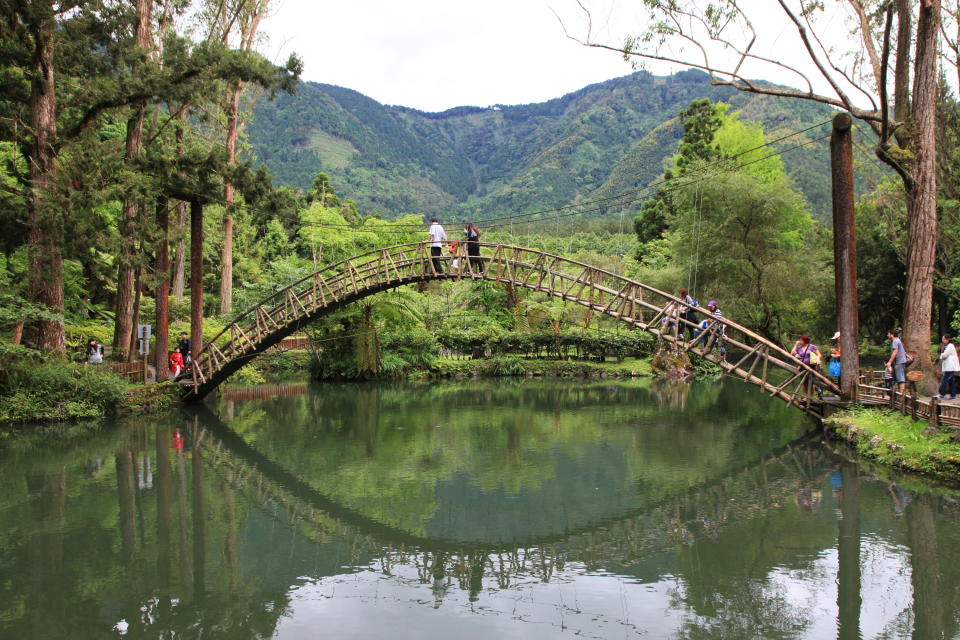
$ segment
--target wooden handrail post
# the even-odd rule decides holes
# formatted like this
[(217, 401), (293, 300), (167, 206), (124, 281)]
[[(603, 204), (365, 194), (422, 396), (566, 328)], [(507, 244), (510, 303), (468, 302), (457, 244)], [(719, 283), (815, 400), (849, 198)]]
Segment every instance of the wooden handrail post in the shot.
[(929, 423), (931, 427), (938, 428), (939, 426), (939, 398), (933, 397), (930, 402), (930, 408)]
[(831, 152), (833, 217), (835, 280), (835, 291), (837, 311), (837, 327), (840, 332), (841, 364), (841, 389), (844, 397), (855, 401), (857, 377), (860, 368), (858, 348), (859, 328), (857, 285), (857, 267), (854, 204), (854, 175), (853, 170), (852, 117), (845, 112), (834, 116), (830, 147)]

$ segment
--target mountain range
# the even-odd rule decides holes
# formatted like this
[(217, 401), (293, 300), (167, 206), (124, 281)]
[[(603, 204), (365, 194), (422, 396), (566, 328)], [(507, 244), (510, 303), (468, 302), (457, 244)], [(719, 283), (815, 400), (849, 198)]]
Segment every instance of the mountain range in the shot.
[[(665, 77), (640, 72), (596, 84), (541, 104), (466, 106), (435, 113), (382, 104), (352, 89), (305, 81), (294, 95), (281, 94), (275, 101), (258, 100), (248, 129), (252, 153), (274, 173), (276, 183), (307, 189), (318, 172), (327, 172), (337, 193), (356, 202), (360, 210), (391, 218), (406, 212), (482, 220), (489, 217), (549, 209), (606, 197), (647, 186), (661, 177), (667, 160), (674, 154), (683, 131), (676, 115), (694, 99), (706, 98), (731, 104), (744, 118), (762, 123), (769, 140), (828, 121), (833, 112), (824, 105), (807, 101), (774, 98), (711, 85), (708, 75), (691, 69)], [(799, 148), (795, 146), (830, 133), (828, 124), (774, 145), (783, 152), (787, 171), (806, 198), (816, 219), (830, 220), (829, 144), (824, 139)], [(639, 202), (629, 205), (631, 213), (639, 209)]]

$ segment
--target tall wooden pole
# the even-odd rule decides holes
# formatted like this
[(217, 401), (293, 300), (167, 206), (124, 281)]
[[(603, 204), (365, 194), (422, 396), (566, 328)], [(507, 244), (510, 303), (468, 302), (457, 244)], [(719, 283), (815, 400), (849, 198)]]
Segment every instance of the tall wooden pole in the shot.
[(854, 190), (851, 119), (850, 114), (842, 113), (834, 117), (831, 146), (834, 252), (835, 274), (835, 291), (838, 323), (837, 327), (840, 332), (841, 362), (841, 387), (844, 397), (855, 400), (860, 366), (858, 349), (859, 331), (856, 243), (854, 207)]

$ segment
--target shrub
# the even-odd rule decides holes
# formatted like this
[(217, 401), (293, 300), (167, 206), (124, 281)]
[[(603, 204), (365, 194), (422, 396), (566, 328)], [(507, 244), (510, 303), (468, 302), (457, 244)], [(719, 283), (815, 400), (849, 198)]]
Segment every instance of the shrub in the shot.
[(261, 372), (257, 368), (246, 366), (235, 372), (227, 381), (228, 385), (233, 386), (251, 386), (259, 384), (263, 384), (267, 381)]
[(50, 420), (69, 420), (78, 418), (103, 416), (121, 400), (127, 385), (124, 381), (100, 367), (65, 362), (42, 357), (22, 357), (8, 360), (0, 375), (0, 422), (14, 423)]

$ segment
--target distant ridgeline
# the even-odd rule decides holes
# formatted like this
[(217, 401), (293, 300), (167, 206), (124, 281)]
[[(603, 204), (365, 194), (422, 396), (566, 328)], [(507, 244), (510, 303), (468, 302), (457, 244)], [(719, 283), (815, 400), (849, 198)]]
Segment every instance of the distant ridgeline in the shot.
[[(308, 189), (316, 172), (326, 171), (340, 196), (354, 200), (363, 212), (378, 212), (390, 218), (401, 213), (437, 213), (442, 216), (483, 218), (552, 208), (646, 186), (661, 177), (666, 159), (675, 153), (682, 132), (675, 115), (693, 100), (704, 97), (732, 104), (746, 118), (763, 124), (769, 140), (829, 119), (832, 111), (818, 103), (753, 95), (727, 87), (711, 87), (708, 76), (700, 71), (686, 71), (664, 78), (641, 72), (593, 85), (545, 103), (513, 106), (459, 107), (439, 113), (427, 113), (408, 108), (383, 105), (355, 91), (331, 85), (305, 83), (293, 97), (282, 93), (274, 102), (258, 100), (249, 130), (255, 155), (275, 174), (277, 183)], [(815, 217), (829, 224), (831, 207), (828, 144), (824, 141), (793, 151), (784, 159), (788, 172), (808, 200)], [(829, 132), (827, 126), (782, 142), (777, 148), (786, 148)], [(639, 210), (637, 202), (629, 213)]]

